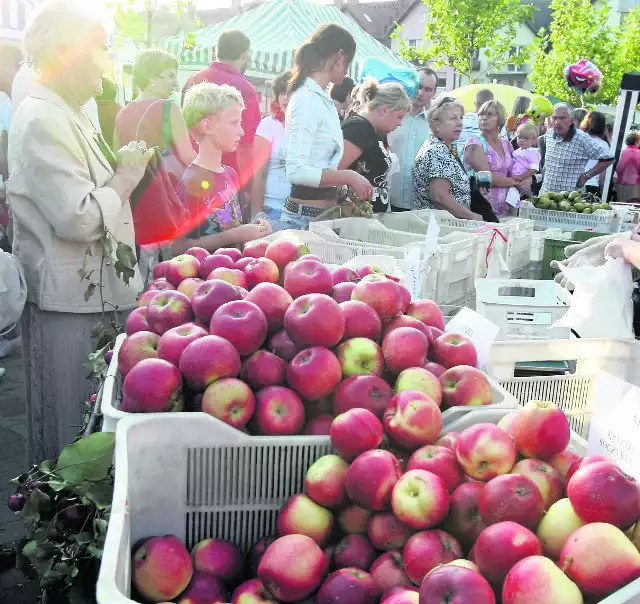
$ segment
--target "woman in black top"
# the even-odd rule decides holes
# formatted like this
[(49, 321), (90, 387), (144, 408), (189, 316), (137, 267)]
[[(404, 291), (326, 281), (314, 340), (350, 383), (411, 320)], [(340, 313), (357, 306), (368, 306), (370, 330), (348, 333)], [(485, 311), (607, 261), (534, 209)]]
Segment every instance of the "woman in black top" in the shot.
[(396, 83), (379, 84), (372, 78), (361, 85), (359, 93), (360, 109), (358, 113), (347, 118), (341, 123), (344, 139), (344, 153), (338, 169), (352, 169), (367, 179), (374, 188), (372, 202), (374, 212), (387, 212), (389, 199), (387, 178), (392, 166), (392, 156), (385, 136), (398, 127), (411, 106), (411, 102), (403, 87)]

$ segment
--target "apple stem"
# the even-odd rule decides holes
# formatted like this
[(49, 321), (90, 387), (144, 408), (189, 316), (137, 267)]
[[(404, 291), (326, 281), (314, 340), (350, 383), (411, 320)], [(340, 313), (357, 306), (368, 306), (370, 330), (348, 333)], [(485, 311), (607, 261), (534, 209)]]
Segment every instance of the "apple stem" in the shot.
[(564, 563), (561, 568), (561, 571), (566, 574), (566, 572), (570, 566), (572, 562), (573, 558), (571, 556), (567, 556)]

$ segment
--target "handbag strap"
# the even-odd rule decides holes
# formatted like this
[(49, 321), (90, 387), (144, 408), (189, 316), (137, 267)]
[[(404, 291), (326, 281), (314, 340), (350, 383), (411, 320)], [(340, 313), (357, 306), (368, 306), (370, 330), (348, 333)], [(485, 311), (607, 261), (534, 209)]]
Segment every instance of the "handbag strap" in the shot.
[(168, 100), (165, 100), (163, 105), (162, 120), (162, 141), (163, 149), (173, 148), (172, 136), (171, 119), (172, 102)]

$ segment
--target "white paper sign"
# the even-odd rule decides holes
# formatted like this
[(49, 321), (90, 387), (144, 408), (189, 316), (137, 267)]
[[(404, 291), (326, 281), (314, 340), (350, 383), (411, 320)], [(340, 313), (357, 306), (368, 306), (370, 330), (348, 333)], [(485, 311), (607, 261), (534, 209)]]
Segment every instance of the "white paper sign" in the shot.
[(405, 254), (406, 271), (405, 276), (405, 286), (410, 291), (412, 300), (420, 299), (421, 295), (420, 280), (420, 248), (416, 246), (411, 246)]
[(465, 307), (449, 321), (445, 328), (445, 333), (454, 333), (463, 335), (469, 339), (474, 345), (477, 351), (478, 360), (477, 367), (482, 368), (489, 361), (491, 348), (500, 330), (500, 327), (475, 311)]
[(596, 377), (594, 382), (592, 412), (589, 431), (587, 451), (587, 455), (603, 455), (615, 462), (622, 470), (640, 481), (640, 388), (604, 372), (600, 372)]
[(429, 221), (424, 243), (425, 255), (425, 259), (429, 258), (433, 253), (437, 246), (440, 229), (439, 225), (434, 216), (432, 212), (429, 217)]

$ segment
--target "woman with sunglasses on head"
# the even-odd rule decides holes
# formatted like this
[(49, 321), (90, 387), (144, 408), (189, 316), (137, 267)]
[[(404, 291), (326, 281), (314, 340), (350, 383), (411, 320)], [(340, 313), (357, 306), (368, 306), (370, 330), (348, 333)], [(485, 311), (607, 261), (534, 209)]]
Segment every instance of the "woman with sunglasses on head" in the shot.
[(286, 127), (288, 138), (286, 169), (287, 176), (292, 186), (291, 193), (285, 204), (280, 220), (291, 228), (305, 229), (310, 221), (335, 204), (338, 198), (338, 189), (346, 185), (353, 190), (358, 199), (369, 199), (373, 191), (372, 185), (355, 171), (337, 169), (345, 149), (338, 111), (326, 90), (330, 83), (340, 84), (345, 77), (356, 50), (355, 40), (347, 30), (335, 24), (327, 24), (316, 30), (312, 35), (297, 51), (288, 90), (290, 98), (287, 110)]
[(468, 176), (458, 156), (454, 143), (461, 136), (464, 108), (458, 100), (448, 97), (443, 97), (432, 105), (427, 114), (428, 121), (432, 132), (418, 152), (413, 169), (413, 209), (443, 209), (460, 218), (474, 220), (482, 220), (482, 216), (471, 211), (471, 188)]

